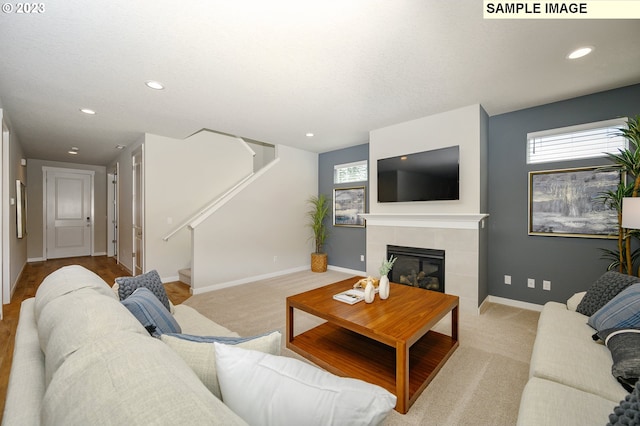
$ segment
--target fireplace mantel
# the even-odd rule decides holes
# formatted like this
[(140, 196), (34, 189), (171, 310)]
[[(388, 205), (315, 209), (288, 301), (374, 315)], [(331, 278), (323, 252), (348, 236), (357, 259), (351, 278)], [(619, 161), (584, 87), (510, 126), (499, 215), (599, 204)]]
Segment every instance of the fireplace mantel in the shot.
[(406, 227), (442, 228), (453, 229), (478, 229), (484, 227), (484, 219), (490, 215), (486, 214), (443, 213), (423, 213), (419, 214), (409, 213), (369, 213), (359, 215), (365, 218), (368, 225), (377, 226)]

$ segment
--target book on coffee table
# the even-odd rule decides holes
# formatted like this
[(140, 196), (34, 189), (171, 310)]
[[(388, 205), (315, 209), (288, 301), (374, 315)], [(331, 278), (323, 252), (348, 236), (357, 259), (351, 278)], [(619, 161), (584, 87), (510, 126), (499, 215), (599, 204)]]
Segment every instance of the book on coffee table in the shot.
[[(333, 298), (339, 301), (350, 304), (354, 304), (363, 300), (364, 300), (364, 290), (360, 288), (353, 288), (334, 295)], [(373, 293), (378, 293), (379, 289), (375, 288)]]
[(342, 302), (350, 304), (354, 304), (363, 300), (364, 300), (364, 291), (357, 289), (350, 289), (334, 295), (333, 296), (334, 299)]

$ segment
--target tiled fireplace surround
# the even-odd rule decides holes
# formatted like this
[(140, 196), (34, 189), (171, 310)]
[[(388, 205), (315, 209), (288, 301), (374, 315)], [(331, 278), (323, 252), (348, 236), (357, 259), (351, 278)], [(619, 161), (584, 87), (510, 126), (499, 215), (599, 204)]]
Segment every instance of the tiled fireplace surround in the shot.
[(366, 227), (367, 271), (368, 275), (377, 276), (380, 263), (386, 257), (387, 245), (392, 245), (445, 250), (445, 281), (446, 293), (460, 296), (460, 309), (473, 314), (478, 314), (481, 302), (481, 283), (487, 279), (483, 276), (486, 267), (482, 264), (484, 246), (485, 220), (487, 215), (483, 214), (366, 214), (367, 223)]

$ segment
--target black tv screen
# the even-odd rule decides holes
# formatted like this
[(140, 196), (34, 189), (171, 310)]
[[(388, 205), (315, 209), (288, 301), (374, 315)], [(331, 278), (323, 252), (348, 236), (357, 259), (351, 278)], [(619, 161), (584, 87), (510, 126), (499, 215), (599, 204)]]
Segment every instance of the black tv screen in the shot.
[(378, 186), (378, 202), (399, 202), (449, 200), (459, 200), (459, 146), (443, 148), (377, 160)]

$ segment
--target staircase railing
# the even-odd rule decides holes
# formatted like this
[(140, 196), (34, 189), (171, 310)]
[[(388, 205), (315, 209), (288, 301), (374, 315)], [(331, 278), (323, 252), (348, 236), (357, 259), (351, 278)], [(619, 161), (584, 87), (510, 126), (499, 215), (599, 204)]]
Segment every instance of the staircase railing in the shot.
[(164, 241), (168, 241), (175, 234), (185, 227), (189, 226), (191, 222), (204, 215), (212, 208), (220, 203), (232, 193), (239, 187), (253, 176), (254, 176), (254, 172), (245, 177), (232, 187), (224, 193), (212, 201), (182, 222), (172, 230), (172, 231), (162, 238)]
[(258, 178), (277, 163), (279, 162), (279, 158), (275, 158), (273, 161), (261, 169), (257, 172), (249, 174), (228, 190), (216, 198), (187, 219), (183, 221), (164, 237), (163, 236), (163, 241), (167, 241), (174, 235), (185, 227), (187, 227), (192, 230), (205, 220), (212, 214), (234, 197), (240, 191), (250, 184), (250, 182)]

